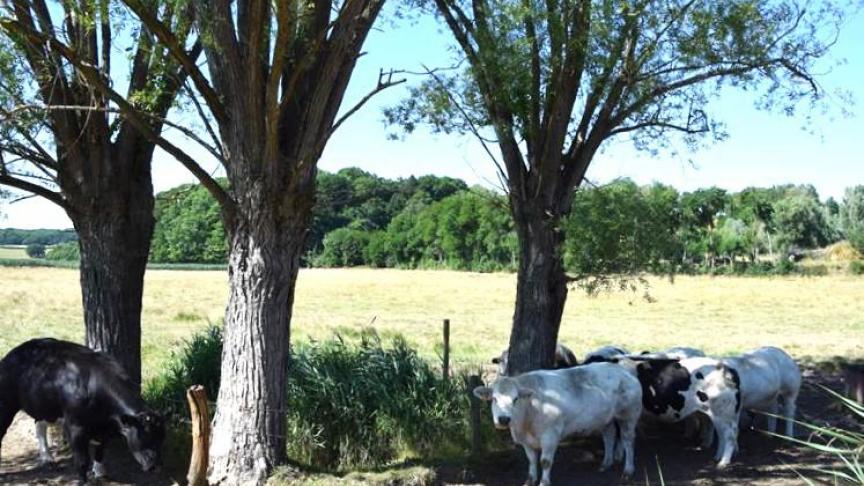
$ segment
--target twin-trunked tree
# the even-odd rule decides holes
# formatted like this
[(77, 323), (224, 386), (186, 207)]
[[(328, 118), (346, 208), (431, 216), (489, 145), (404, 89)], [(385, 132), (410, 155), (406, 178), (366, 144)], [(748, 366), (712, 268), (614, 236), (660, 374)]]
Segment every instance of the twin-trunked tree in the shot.
[[(285, 409), (290, 320), (296, 279), (314, 202), (316, 166), (326, 142), (338, 126), (374, 93), (399, 82), (382, 76), (371, 93), (337, 120), (343, 97), (362, 45), (383, 4), (383, 0), (303, 1), (237, 0), (194, 0), (179, 2), (147, 2), (140, 0), (126, 0), (122, 2), (155, 38), (157, 47), (175, 62), (203, 100), (202, 119), (215, 142), (212, 152), (221, 162), (227, 175), (228, 187), (221, 187), (187, 152), (159, 137), (145, 112), (131, 100), (115, 92), (104, 71), (77, 50), (58, 39), (38, 39), (69, 63), (88, 85), (110, 101), (147, 140), (158, 144), (196, 175), (219, 203), (229, 242), (229, 298), (225, 319), (221, 382), (210, 450), (210, 484), (262, 484), (273, 467), (284, 460), (286, 448)], [(181, 6), (189, 9), (206, 61), (206, 73), (199, 68), (184, 33), (157, 15), (158, 10)], [(24, 26), (20, 31), (35, 37), (32, 26)]]
[(419, 123), (430, 123), (437, 131), (471, 133), (485, 142), (493, 139), (500, 150), (499, 172), (506, 185), (520, 248), (516, 303), (509, 346), (511, 374), (551, 366), (569, 282), (562, 263), (562, 218), (570, 213), (573, 193), (583, 183), (587, 169), (604, 142), (616, 136), (630, 136), (639, 148), (651, 147), (675, 133), (694, 144), (703, 133), (720, 134), (704, 110), (723, 87), (765, 88), (764, 105), (792, 109), (801, 98), (818, 99), (819, 92), (811, 74), (814, 62), (826, 53), (840, 22), (839, 11), (826, 2), (817, 6), (789, 1), (652, 0), (421, 0), (422, 4), (432, 6), (452, 32), (466, 66), (452, 75), (437, 71), (402, 104), (387, 111), (389, 120), (411, 129)]
[[(136, 384), (141, 384), (141, 309), (144, 275), (154, 225), (151, 162), (156, 140), (149, 140), (131, 123), (116, 114), (107, 98), (76, 72), (48, 40), (63, 44), (109, 83), (128, 84), (127, 95), (146, 116), (145, 122), (152, 133), (160, 133), (165, 117), (183, 83), (185, 74), (165, 51), (156, 47), (154, 36), (113, 12), (108, 0), (50, 3), (43, 0), (14, 0), (0, 3), (0, 154), (0, 184), (40, 196), (62, 207), (78, 232), (81, 258), (80, 274), (87, 346), (110, 353), (119, 360)], [(152, 14), (173, 27), (182, 40), (189, 35), (188, 11), (165, 8)], [(132, 59), (111, 59), (117, 49), (126, 48)], [(196, 43), (187, 54), (193, 59), (199, 56), (201, 45)]]

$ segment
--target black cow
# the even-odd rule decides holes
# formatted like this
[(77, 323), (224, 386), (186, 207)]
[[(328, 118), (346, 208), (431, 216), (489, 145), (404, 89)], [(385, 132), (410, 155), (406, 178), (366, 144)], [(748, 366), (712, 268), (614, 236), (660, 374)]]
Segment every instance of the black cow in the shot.
[(96, 442), (93, 459), (101, 463), (105, 439), (118, 433), (124, 437), (130, 451), (145, 472), (155, 469), (160, 463), (160, 450), (164, 435), (164, 423), (160, 416), (147, 408), (134, 386), (119, 364), (107, 355), (74, 343), (45, 338), (28, 341), (11, 350), (0, 363), (0, 444), (16, 413), (21, 409), (38, 421), (54, 422), (62, 417), (66, 434), (73, 453), (75, 466), (81, 484), (86, 483), (91, 461), (89, 445), (92, 440)]

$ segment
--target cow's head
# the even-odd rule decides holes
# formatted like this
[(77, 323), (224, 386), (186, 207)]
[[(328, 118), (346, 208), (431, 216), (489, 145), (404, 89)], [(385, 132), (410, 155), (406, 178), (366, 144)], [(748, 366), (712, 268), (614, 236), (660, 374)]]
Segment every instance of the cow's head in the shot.
[(685, 400), (684, 393), (690, 386), (691, 380), (689, 371), (682, 366), (677, 359), (653, 359), (640, 362), (636, 367), (638, 379), (643, 389), (643, 405), (646, 410), (659, 415), (663, 414), (670, 410), (679, 412), (683, 409)]
[(153, 411), (145, 411), (132, 415), (121, 415), (120, 420), (121, 424), (120, 429), (130, 451), (145, 472), (153, 470), (161, 464), (161, 448), (165, 435), (165, 426), (162, 417)]
[(505, 376), (507, 371), (508, 357), (509, 353), (508, 350), (503, 350), (500, 356), (492, 358), (491, 363), (498, 365), (498, 376)]
[(530, 398), (533, 393), (531, 390), (525, 389), (519, 386), (515, 379), (505, 377), (496, 381), (492, 387), (478, 386), (473, 391), (474, 395), (482, 400), (491, 402), (493, 418), (493, 422), (496, 428), (503, 429), (508, 429), (513, 419), (522, 415), (523, 405)]

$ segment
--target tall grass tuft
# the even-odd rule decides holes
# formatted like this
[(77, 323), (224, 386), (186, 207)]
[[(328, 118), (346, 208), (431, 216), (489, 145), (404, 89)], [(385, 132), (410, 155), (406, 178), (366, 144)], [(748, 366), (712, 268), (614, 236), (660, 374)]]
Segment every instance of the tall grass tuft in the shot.
[[(830, 477), (835, 484), (846, 484), (864, 486), (864, 433), (861, 427), (856, 429), (827, 426), (819, 426), (805, 422), (795, 421), (810, 432), (806, 440), (768, 432), (768, 434), (779, 437), (815, 451), (830, 454), (837, 458), (842, 465), (831, 469), (817, 467), (815, 470)], [(864, 405), (845, 397), (826, 387), (819, 386), (827, 393), (839, 402), (860, 424), (864, 424)], [(811, 485), (820, 484), (804, 475), (801, 471), (797, 471), (802, 480)]]
[(222, 342), (221, 328), (214, 324), (203, 331), (196, 334), (182, 346), (181, 350), (173, 352), (166, 365), (162, 374), (145, 384), (142, 395), (150, 405), (166, 414), (176, 417), (184, 417), (188, 414), (186, 402), (186, 391), (189, 386), (198, 384), (204, 386), (210, 399), (214, 401), (219, 389)]
[(338, 336), (323, 342), (315, 342), (299, 346), (293, 355), (289, 383), (288, 399), (289, 457), (302, 463), (330, 470), (379, 466), (405, 456), (419, 455), (425, 458), (446, 455), (448, 451), (465, 450), (467, 443), (467, 411), (469, 404), (462, 379), (445, 380), (400, 337), (394, 338), (389, 346), (384, 346), (376, 333), (364, 333), (359, 342), (351, 345)]

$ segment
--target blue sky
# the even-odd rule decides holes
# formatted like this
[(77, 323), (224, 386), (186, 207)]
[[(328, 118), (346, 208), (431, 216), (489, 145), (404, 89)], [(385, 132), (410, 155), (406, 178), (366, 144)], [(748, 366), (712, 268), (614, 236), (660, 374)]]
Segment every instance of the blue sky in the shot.
[[(845, 187), (864, 182), (864, 11), (849, 18), (826, 66), (845, 58), (846, 64), (834, 66), (819, 81), (828, 94), (839, 88), (851, 91), (857, 104), (848, 118), (841, 115), (841, 99), (831, 96), (829, 113), (810, 113), (810, 123), (804, 110), (795, 116), (759, 111), (754, 107), (755, 95), (728, 90), (706, 110), (711, 116), (726, 123), (729, 139), (694, 152), (680, 148), (677, 155), (664, 151), (654, 156), (636, 152), (627, 140), (611, 141), (596, 158), (588, 172), (590, 181), (601, 183), (620, 177), (629, 177), (640, 183), (661, 182), (685, 190), (716, 185), (730, 190), (787, 183), (812, 183), (824, 199), (831, 195), (840, 201)], [(494, 168), (482, 149), (472, 138), (452, 135), (433, 135), (421, 128), (401, 141), (389, 141), (386, 135), (395, 129), (383, 126), (381, 110), (406, 96), (405, 84), (381, 93), (341, 127), (328, 144), (319, 166), (331, 171), (350, 166), (356, 166), (385, 177), (402, 177), (432, 173), (462, 178), (470, 184), (489, 186), (496, 180)], [(348, 108), (375, 86), (379, 68), (417, 70), (424, 64), (431, 67), (449, 65), (449, 55), (444, 46), (450, 44), (449, 34), (429, 18), (415, 21), (383, 22), (371, 33), (354, 74), (343, 108)], [(47, 201), (34, 198), (0, 207), (0, 227), (40, 228), (63, 228), (72, 226), (64, 213)], [(186, 182), (194, 182), (194, 178), (169, 156), (158, 151), (153, 166), (154, 187), (158, 192)], [(193, 153), (206, 160), (202, 150), (192, 149)], [(411, 77), (408, 83), (420, 81)]]

